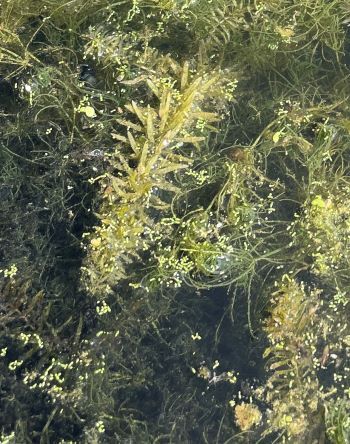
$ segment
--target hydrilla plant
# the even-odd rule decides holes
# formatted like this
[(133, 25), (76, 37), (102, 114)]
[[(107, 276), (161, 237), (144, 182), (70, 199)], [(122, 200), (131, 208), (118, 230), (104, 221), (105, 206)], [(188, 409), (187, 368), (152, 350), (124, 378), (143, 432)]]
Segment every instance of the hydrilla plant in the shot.
[(200, 120), (206, 124), (217, 120), (218, 116), (214, 113), (202, 110), (204, 104), (213, 101), (212, 108), (216, 99), (224, 96), (224, 86), (225, 76), (219, 71), (209, 73), (193, 71), (187, 62), (181, 67), (169, 57), (159, 57), (155, 71), (146, 72), (141, 78), (132, 82), (146, 84), (149, 92), (149, 103), (145, 104), (142, 99), (132, 101), (125, 106), (125, 114), (118, 119), (119, 129), (114, 135), (116, 142), (116, 149), (109, 161), (112, 170), (99, 178), (103, 192), (104, 201), (99, 212), (101, 223), (89, 237), (89, 250), (87, 262), (84, 269), (88, 279), (88, 287), (93, 293), (109, 291), (111, 287), (127, 276), (126, 265), (148, 249), (152, 241), (148, 235), (150, 226), (154, 234), (154, 225), (158, 217), (163, 217), (167, 214), (165, 210), (170, 207), (171, 196), (178, 192), (178, 187), (173, 182), (172, 178), (175, 173), (191, 164), (193, 155), (203, 137), (195, 124)]

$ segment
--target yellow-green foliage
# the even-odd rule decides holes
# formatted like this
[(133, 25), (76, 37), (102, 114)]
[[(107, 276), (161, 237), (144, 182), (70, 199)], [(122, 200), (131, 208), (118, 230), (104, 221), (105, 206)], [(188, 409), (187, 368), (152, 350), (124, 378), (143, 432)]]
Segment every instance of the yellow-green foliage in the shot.
[[(183, 281), (198, 288), (208, 288), (236, 283), (248, 289), (260, 262), (266, 266), (269, 262), (279, 264), (279, 249), (271, 246), (270, 242), (279, 235), (277, 229), (272, 237), (269, 226), (274, 213), (273, 196), (279, 184), (267, 180), (258, 169), (254, 168), (251, 154), (247, 148), (241, 162), (226, 156), (217, 162), (215, 166), (221, 172), (220, 189), (212, 200), (208, 202), (207, 207), (199, 206), (181, 217), (172, 216), (161, 221), (163, 235), (157, 238), (158, 241), (154, 247), (155, 263), (149, 277), (150, 282), (156, 281), (171, 286), (179, 287)], [(187, 170), (183, 176), (191, 175), (195, 182), (193, 193), (199, 193), (205, 182), (202, 178), (210, 175), (210, 161), (207, 165), (203, 160), (200, 168)], [(259, 197), (258, 193), (267, 188), (270, 192), (266, 199)]]
[[(203, 126), (196, 127), (196, 123), (217, 121), (218, 117), (215, 113), (202, 111), (202, 105), (211, 98), (224, 95), (223, 82), (223, 73), (217, 72), (208, 73), (191, 71), (187, 62), (181, 67), (168, 57), (159, 57), (157, 70), (148, 72), (132, 83), (145, 83), (149, 90), (149, 103), (145, 104), (143, 100), (133, 101), (125, 106), (124, 116), (117, 120), (121, 130), (113, 136), (118, 140), (114, 154), (110, 157), (110, 163), (115, 172), (107, 173), (100, 178), (103, 192), (104, 202), (99, 212), (101, 223), (90, 237), (89, 251), (85, 269), (90, 281), (88, 287), (94, 293), (108, 290), (122, 278), (127, 276), (126, 264), (136, 258), (141, 251), (146, 251), (149, 247), (148, 229), (152, 226), (154, 235), (155, 211), (168, 209), (171, 195), (177, 192), (178, 188), (173, 183), (172, 174), (191, 165), (191, 158), (199, 142), (203, 140)], [(130, 166), (130, 159), (135, 164)]]
[(350, 263), (349, 250), (350, 228), (349, 192), (350, 188), (345, 177), (339, 179), (339, 185), (327, 190), (323, 187), (315, 186), (318, 193), (312, 195), (310, 199), (304, 204), (304, 211), (300, 219), (293, 228), (295, 235), (295, 239), (302, 239), (297, 235), (303, 232), (303, 250), (312, 256), (313, 261), (312, 268), (316, 273), (336, 285), (339, 285), (341, 279), (347, 281), (350, 271)]
[(349, 397), (343, 399), (339, 399), (334, 402), (330, 402), (326, 407), (326, 421), (327, 435), (330, 440), (331, 444), (347, 444), (350, 440), (350, 402)]
[(350, 270), (349, 253), (348, 249), (350, 237), (350, 217), (349, 202), (348, 198), (349, 194), (349, 187), (345, 187), (342, 191), (339, 190), (337, 194), (333, 194), (325, 199), (320, 195), (317, 195), (311, 202), (305, 213), (305, 229), (309, 232), (310, 240), (312, 239), (314, 243), (314, 250), (313, 254), (315, 261), (314, 265), (317, 272), (323, 275), (331, 274), (333, 270), (339, 270), (348, 275)]
[(232, 245), (230, 245), (229, 238), (221, 234), (221, 226), (211, 221), (207, 212), (201, 212), (192, 217), (186, 224), (186, 229), (180, 244), (181, 251), (184, 252), (194, 265), (194, 269), (199, 273), (206, 275), (224, 274), (225, 270), (225, 261), (229, 266), (230, 260), (230, 255), (233, 251)]
[(210, 1), (210, 8), (207, 0), (199, 0), (183, 11), (184, 19), (204, 41), (206, 46), (212, 50), (220, 47), (220, 56), (226, 59), (236, 55), (239, 63), (252, 66), (255, 73), (269, 71), (275, 69), (282, 71), (286, 69), (295, 70), (297, 65), (303, 62), (295, 57), (301, 53), (308, 54), (308, 59), (312, 59), (319, 52), (319, 57), (326, 58), (327, 52), (333, 52), (338, 60), (343, 50), (345, 32), (341, 22), (346, 18), (346, 2), (339, 0), (330, 1), (326, 3), (322, 0), (310, 0), (304, 1), (294, 0), (287, 3), (283, 0), (241, 1), (216, 0)]
[[(168, 237), (163, 236), (163, 242), (158, 244), (155, 252), (156, 264), (148, 279), (150, 283), (156, 280), (158, 284), (162, 283), (169, 287), (173, 286), (180, 287), (184, 279), (196, 286), (210, 286), (221, 285), (224, 280), (229, 280), (234, 258), (234, 248), (230, 241), (230, 237), (223, 233), (223, 225), (208, 211), (200, 209), (184, 219), (174, 218), (163, 220), (164, 232), (171, 227)], [(175, 232), (176, 236), (171, 239), (171, 234)], [(168, 246), (164, 245), (164, 240), (168, 241)]]
[[(1, 391), (0, 442), (198, 442), (254, 442), (287, 439), (296, 444), (322, 442), (326, 435), (333, 444), (345, 444), (349, 435), (349, 238), (349, 115), (348, 0), (54, 0), (1, 0), (0, 11), (0, 149), (1, 165), (0, 202), (4, 208), (0, 221), (2, 248), (0, 259), (0, 377)], [(249, 336), (247, 323), (253, 335), (269, 342), (263, 359), (260, 342)], [(81, 270), (85, 288), (79, 287)]]
[(278, 284), (278, 290), (272, 294), (272, 309), (264, 327), (270, 344), (263, 355), (268, 359), (267, 364), (271, 373), (265, 388), (265, 399), (270, 403), (272, 411), (269, 415), (267, 432), (280, 429), (290, 442), (312, 442), (325, 439), (326, 434), (332, 443), (346, 443), (349, 435), (349, 426), (346, 417), (349, 404), (347, 385), (349, 370), (346, 363), (348, 354), (346, 346), (349, 329), (347, 323), (345, 305), (336, 302), (339, 295), (335, 295), (331, 301), (326, 301), (323, 294), (317, 290), (310, 291), (286, 274)]
[(243, 403), (235, 406), (235, 415), (236, 423), (242, 431), (247, 431), (253, 428), (259, 424), (261, 420), (262, 416), (260, 411), (256, 405), (252, 404)]
[(264, 327), (270, 344), (263, 355), (268, 359), (268, 366), (272, 373), (267, 382), (267, 400), (271, 403), (272, 411), (269, 419), (270, 429), (284, 429), (288, 436), (299, 442), (306, 436), (310, 423), (319, 421), (318, 414), (319, 398), (317, 377), (315, 373), (314, 365), (317, 337), (314, 324), (318, 307), (318, 292), (314, 291), (308, 294), (304, 288), (286, 275), (278, 286), (278, 290), (271, 296), (273, 304), (269, 318)]
[(261, 50), (269, 48), (270, 52), (278, 50), (286, 54), (300, 51), (310, 47), (310, 51), (316, 51), (317, 46), (320, 45), (321, 49), (330, 48), (337, 52), (341, 52), (344, 36), (344, 32), (341, 25), (341, 19), (340, 8), (343, 2), (335, 1), (329, 1), (326, 6), (323, 1), (318, 0), (296, 1), (289, 2), (288, 8), (283, 0), (273, 0), (271, 1), (261, 1), (255, 3), (255, 8), (252, 8), (252, 22), (249, 28), (252, 34), (252, 38), (253, 49), (259, 47)]

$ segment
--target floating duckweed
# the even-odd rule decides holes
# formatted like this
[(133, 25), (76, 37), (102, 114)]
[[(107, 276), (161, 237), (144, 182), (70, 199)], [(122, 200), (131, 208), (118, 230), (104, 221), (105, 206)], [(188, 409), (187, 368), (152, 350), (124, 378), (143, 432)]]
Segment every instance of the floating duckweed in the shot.
[(4, 443), (45, 442), (69, 443), (128, 442), (292, 442), (344, 444), (349, 441), (350, 275), (350, 218), (349, 5), (347, 0), (234, 1), (230, 0), (68, 0), (2, 0), (0, 11), (0, 239), (0, 354), (1, 388), (0, 441)]

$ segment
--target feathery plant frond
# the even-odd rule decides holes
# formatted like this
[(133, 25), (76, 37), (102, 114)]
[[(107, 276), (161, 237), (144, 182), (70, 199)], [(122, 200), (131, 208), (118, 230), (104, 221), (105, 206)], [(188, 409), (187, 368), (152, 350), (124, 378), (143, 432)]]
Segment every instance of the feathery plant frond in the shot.
[[(151, 240), (146, 232), (155, 221), (151, 211), (168, 208), (171, 194), (176, 193), (178, 189), (170, 177), (176, 172), (187, 167), (191, 162), (193, 146), (204, 140), (195, 126), (197, 121), (209, 122), (216, 121), (218, 117), (214, 113), (203, 111), (200, 105), (215, 95), (220, 96), (222, 77), (220, 72), (192, 74), (187, 63), (181, 67), (168, 57), (163, 57), (159, 59), (160, 69), (169, 71), (167, 77), (159, 78), (156, 73), (150, 72), (139, 80), (145, 83), (153, 94), (151, 104), (144, 106), (133, 101), (125, 106), (131, 119), (117, 119), (121, 131), (113, 136), (119, 141), (110, 162), (117, 173), (106, 173), (101, 179), (105, 200), (99, 213), (101, 224), (90, 237), (88, 264), (85, 268), (90, 280), (89, 288), (92, 292), (105, 291), (127, 276), (125, 265), (137, 257), (140, 251), (147, 251)], [(135, 165), (130, 167), (130, 159)]]
[(267, 365), (272, 373), (267, 384), (267, 400), (271, 403), (272, 409), (270, 416), (270, 431), (283, 429), (290, 439), (306, 439), (311, 418), (315, 421), (322, 422), (322, 417), (317, 415), (319, 406), (318, 381), (315, 371), (313, 358), (317, 341), (317, 332), (315, 327), (316, 315), (319, 304), (319, 292), (314, 291), (307, 295), (303, 286), (298, 284), (286, 274), (277, 290), (272, 296), (273, 304), (269, 318), (264, 327), (268, 337), (270, 345), (265, 351), (264, 355), (268, 360)]

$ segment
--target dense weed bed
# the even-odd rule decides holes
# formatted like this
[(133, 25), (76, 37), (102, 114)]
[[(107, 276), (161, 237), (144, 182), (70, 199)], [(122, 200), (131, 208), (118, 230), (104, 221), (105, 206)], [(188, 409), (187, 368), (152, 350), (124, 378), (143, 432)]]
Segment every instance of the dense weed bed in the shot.
[(349, 404), (350, 179), (349, 40), (350, 7), (345, 0), (123, 0), (114, 2), (105, 0), (2, 0), (0, 7), (0, 241), (0, 443), (324, 443), (348, 443), (350, 439)]

